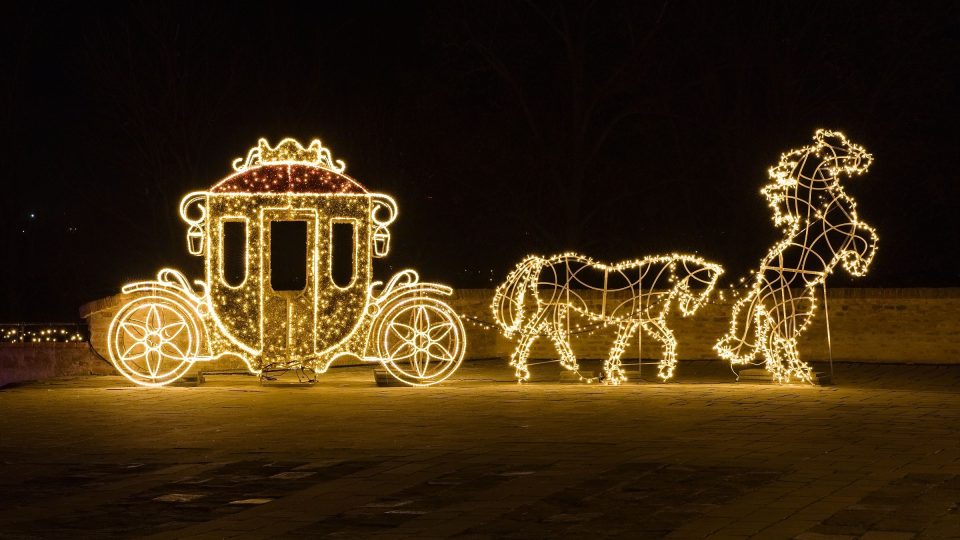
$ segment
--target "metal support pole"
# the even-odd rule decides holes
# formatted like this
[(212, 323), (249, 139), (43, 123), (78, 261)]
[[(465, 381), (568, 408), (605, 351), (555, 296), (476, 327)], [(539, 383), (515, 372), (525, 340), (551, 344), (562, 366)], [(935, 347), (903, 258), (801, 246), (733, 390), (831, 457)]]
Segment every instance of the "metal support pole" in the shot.
[(831, 379), (833, 378), (834, 374), (831, 333), (830, 329), (829, 312), (826, 284), (826, 280), (824, 280), (823, 284), (824, 306), (828, 347), (828, 353), (830, 372)]

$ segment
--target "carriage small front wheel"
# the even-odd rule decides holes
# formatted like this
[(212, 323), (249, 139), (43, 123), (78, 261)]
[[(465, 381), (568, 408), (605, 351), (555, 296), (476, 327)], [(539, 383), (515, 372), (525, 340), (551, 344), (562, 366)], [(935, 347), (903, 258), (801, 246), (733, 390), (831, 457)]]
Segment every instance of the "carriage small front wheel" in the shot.
[(412, 297), (393, 302), (379, 315), (374, 334), (377, 355), (389, 373), (402, 382), (415, 386), (426, 386), (440, 383), (454, 373), (462, 362), (466, 347), (465, 331), (459, 316), (447, 304), (430, 297)]
[(118, 371), (130, 381), (143, 386), (162, 386), (175, 381), (184, 375), (192, 366), (200, 345), (200, 328), (194, 310), (177, 299), (166, 296), (157, 295), (137, 298), (124, 305), (112, 320), (108, 335), (108, 346), (111, 358)]

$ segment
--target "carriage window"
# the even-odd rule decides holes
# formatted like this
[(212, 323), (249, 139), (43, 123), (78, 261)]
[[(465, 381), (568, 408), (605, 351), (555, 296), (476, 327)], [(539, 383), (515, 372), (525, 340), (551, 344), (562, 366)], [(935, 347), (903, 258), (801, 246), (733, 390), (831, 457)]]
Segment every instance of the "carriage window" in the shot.
[(276, 291), (301, 291), (306, 287), (307, 273), (307, 221), (271, 221), (270, 226), (270, 281), (272, 289)]
[(354, 259), (356, 247), (355, 236), (355, 224), (351, 221), (334, 221), (331, 225), (331, 261), (330, 266), (331, 278), (338, 287), (344, 288), (350, 285), (354, 280), (355, 263)]
[(235, 288), (244, 282), (246, 275), (247, 228), (245, 221), (233, 220), (224, 220), (222, 224), (221, 274), (224, 283)]

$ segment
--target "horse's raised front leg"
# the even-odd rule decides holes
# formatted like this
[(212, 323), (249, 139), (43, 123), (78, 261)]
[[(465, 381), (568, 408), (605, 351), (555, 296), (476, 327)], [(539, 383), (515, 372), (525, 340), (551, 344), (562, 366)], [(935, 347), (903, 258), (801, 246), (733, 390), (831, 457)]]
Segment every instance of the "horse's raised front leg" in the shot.
[(631, 323), (624, 323), (619, 325), (615, 340), (608, 357), (604, 364), (605, 381), (607, 384), (618, 385), (627, 380), (627, 376), (623, 373), (621, 359), (628, 343), (640, 324), (632, 321)]
[(642, 325), (642, 328), (648, 332), (654, 338), (661, 343), (663, 356), (659, 364), (659, 370), (658, 375), (662, 381), (667, 381), (673, 377), (677, 361), (676, 358), (676, 348), (677, 342), (671, 330), (665, 325), (658, 322), (650, 321)]
[(848, 249), (840, 254), (843, 265), (853, 276), (862, 276), (866, 274), (876, 252), (878, 240), (878, 236), (874, 229), (865, 223), (859, 221), (856, 225), (856, 232), (851, 238)]
[(529, 355), (530, 349), (539, 336), (540, 330), (540, 323), (531, 323), (524, 328), (520, 333), (520, 340), (514, 352), (511, 356), (510, 365), (515, 367), (515, 376), (519, 383), (530, 379), (530, 375), (527, 363)]

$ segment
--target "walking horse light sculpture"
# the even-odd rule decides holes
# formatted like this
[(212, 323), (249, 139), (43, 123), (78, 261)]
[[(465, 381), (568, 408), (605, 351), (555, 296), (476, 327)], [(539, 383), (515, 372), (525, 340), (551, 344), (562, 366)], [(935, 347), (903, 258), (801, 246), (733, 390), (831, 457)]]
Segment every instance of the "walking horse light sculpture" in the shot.
[(733, 306), (729, 332), (714, 345), (719, 355), (735, 364), (751, 364), (758, 355), (777, 382), (801, 381), (813, 382), (812, 368), (798, 357), (797, 340), (813, 319), (817, 306), (817, 288), (824, 285), (827, 277), (839, 263), (853, 276), (864, 276), (877, 251), (878, 236), (872, 227), (860, 220), (854, 200), (846, 194), (840, 181), (844, 177), (857, 176), (867, 171), (874, 158), (862, 147), (850, 141), (839, 131), (817, 130), (812, 144), (783, 154), (778, 165), (769, 170), (771, 182), (761, 190), (773, 212), (773, 221), (784, 233), (782, 240), (773, 246), (761, 262), (749, 292)]
[[(511, 358), (518, 381), (530, 380), (527, 362), (531, 346), (540, 335), (548, 335), (560, 356), (561, 366), (578, 373), (578, 364), (570, 344), (570, 314), (581, 315), (600, 325), (617, 327), (616, 337), (603, 367), (603, 382), (616, 385), (628, 380), (621, 367), (621, 357), (630, 339), (638, 330), (649, 334), (661, 343), (664, 355), (659, 365), (659, 377), (664, 380), (672, 378), (676, 362), (676, 340), (665, 320), (675, 302), (684, 316), (694, 314), (709, 296), (723, 270), (721, 266), (691, 255), (653, 256), (607, 266), (572, 252), (547, 258), (531, 256), (523, 260), (496, 290), (492, 304), (493, 316), (508, 338), (519, 332), (519, 342)], [(600, 306), (593, 305), (582, 293), (600, 292)]]

